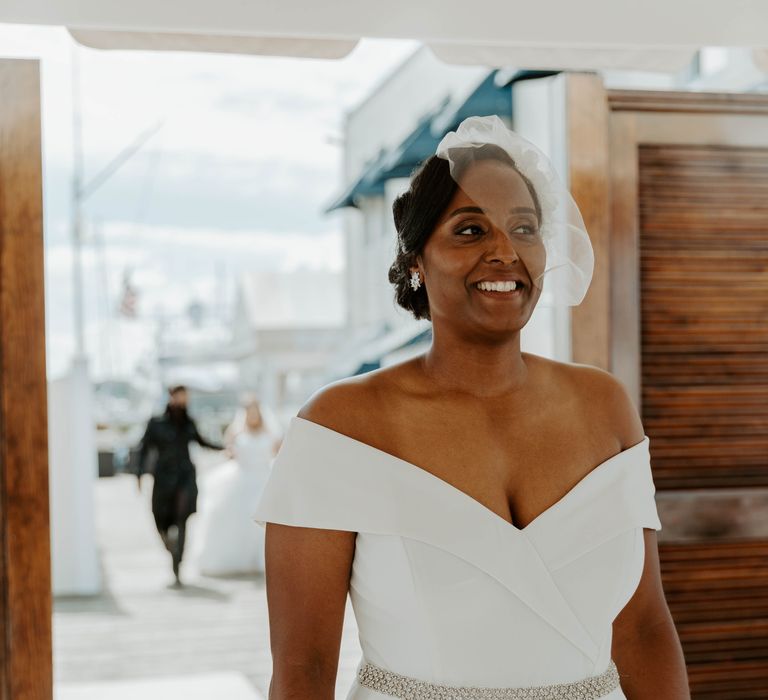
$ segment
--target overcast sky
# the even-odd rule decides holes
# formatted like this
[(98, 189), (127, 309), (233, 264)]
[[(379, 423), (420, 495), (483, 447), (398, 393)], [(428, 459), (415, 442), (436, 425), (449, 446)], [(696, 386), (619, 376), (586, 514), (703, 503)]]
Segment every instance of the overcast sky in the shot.
[(72, 62), (75, 49), (79, 55), (86, 183), (145, 130), (163, 125), (127, 163), (89, 198), (85, 209), (89, 223), (85, 251), (87, 346), (93, 362), (103, 371), (104, 332), (119, 335), (110, 341), (126, 351), (110, 358), (110, 366), (126, 372), (151, 339), (144, 324), (106, 321), (119, 299), (123, 269), (133, 268), (133, 281), (139, 292), (139, 311), (146, 317), (183, 310), (191, 301), (231, 297), (241, 272), (262, 268), (292, 270), (304, 266), (340, 271), (344, 266), (340, 214), (323, 215), (321, 211), (340, 189), (341, 142), (344, 113), (360, 103), (418, 44), (408, 41), (363, 40), (350, 56), (340, 61), (181, 53), (115, 52), (76, 48), (65, 29), (0, 25), (0, 57), (40, 57), (42, 74), (46, 271), (46, 313), (49, 377), (65, 372), (74, 347), (72, 304), (72, 262), (69, 201), (72, 166)]

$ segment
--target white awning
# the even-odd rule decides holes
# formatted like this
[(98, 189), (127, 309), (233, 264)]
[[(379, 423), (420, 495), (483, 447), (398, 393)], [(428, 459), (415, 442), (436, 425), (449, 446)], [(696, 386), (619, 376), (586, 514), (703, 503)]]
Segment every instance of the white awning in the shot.
[(513, 66), (518, 69), (559, 70), (636, 70), (673, 73), (685, 69), (696, 55), (697, 48), (632, 47), (620, 48), (575, 46), (571, 45), (531, 46), (516, 46), (500, 44), (464, 45), (457, 43), (433, 43), (428, 44), (436, 56), (447, 63), (469, 65), (485, 65), (498, 68)]
[(618, 0), (539, 0), (523, 3), (510, 0), (389, 0), (386, 4), (380, 0), (251, 0), (206, 0), (134, 0), (125, 3), (114, 0), (4, 0), (0, 6), (0, 22), (67, 26), (80, 43), (98, 48), (229, 52), (320, 58), (341, 58), (363, 37), (420, 40), (446, 62), (500, 67), (512, 65), (523, 68), (589, 70), (622, 68), (668, 72), (682, 69), (700, 47), (711, 46), (756, 48), (755, 63), (764, 68), (768, 61), (768, 3), (763, 0), (646, 0), (642, 3)]
[(103, 30), (81, 30), (69, 28), (70, 33), (76, 41), (85, 46), (100, 49), (123, 50), (142, 50), (185, 51), (267, 55), (274, 56), (334, 59), (342, 58), (351, 52), (358, 41), (350, 41), (293, 37), (272, 37), (144, 32), (130, 32)]

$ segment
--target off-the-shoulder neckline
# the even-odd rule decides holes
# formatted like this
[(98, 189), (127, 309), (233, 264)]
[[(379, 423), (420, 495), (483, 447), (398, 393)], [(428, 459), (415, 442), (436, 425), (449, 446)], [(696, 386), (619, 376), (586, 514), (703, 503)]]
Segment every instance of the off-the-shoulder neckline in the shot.
[(649, 445), (649, 436), (645, 435), (641, 441), (624, 449), (608, 458), (591, 469), (560, 498), (540, 513), (524, 527), (519, 527), (514, 524), (459, 488), (428, 470), (416, 464), (362, 441), (297, 415), (291, 417), (291, 423), (308, 427), (312, 426), (336, 437), (340, 440), (368, 449), (401, 465), (416, 471), (417, 475), (432, 480), (442, 488), (445, 488), (458, 497), (465, 499), (500, 521), (505, 526), (520, 534), (526, 533), (553, 512), (561, 507), (577, 493), (603, 473), (608, 465), (638, 449)]

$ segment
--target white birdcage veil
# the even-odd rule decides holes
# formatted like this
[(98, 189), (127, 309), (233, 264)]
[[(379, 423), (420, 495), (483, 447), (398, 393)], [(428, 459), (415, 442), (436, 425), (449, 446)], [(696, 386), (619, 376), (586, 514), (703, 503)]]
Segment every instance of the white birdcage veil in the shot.
[(446, 134), (437, 146), (436, 155), (448, 161), (455, 181), (486, 213), (496, 226), (504, 227), (507, 202), (490, 193), (499, 190), (488, 180), (474, 178), (469, 184), (465, 175), (472, 164), (479, 161), (483, 146), (491, 144), (503, 150), (513, 161), (516, 169), (527, 179), (535, 192), (541, 211), (537, 238), (518, 236), (520, 245), (516, 248), (535, 285), (543, 289), (545, 279), (549, 293), (542, 296), (542, 305), (576, 306), (582, 302), (590, 284), (594, 267), (594, 255), (590, 239), (578, 207), (547, 156), (533, 144), (508, 128), (497, 115), (466, 118), (456, 130)]

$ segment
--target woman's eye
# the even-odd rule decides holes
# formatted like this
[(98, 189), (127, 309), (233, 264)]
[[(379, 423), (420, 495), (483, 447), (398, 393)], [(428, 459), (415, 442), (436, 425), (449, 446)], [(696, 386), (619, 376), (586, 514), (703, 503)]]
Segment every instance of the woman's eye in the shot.
[(475, 235), (479, 233), (484, 233), (483, 229), (477, 225), (470, 224), (461, 228), (456, 230), (456, 234), (467, 235), (462, 232), (468, 231), (472, 232), (468, 235)]
[[(473, 236), (485, 234), (485, 231), (481, 225), (470, 224), (459, 228), (454, 232), (458, 235), (465, 236)], [(511, 229), (511, 232), (516, 232), (522, 230), (525, 235), (535, 235), (538, 231), (537, 227), (527, 224), (521, 224)]]

